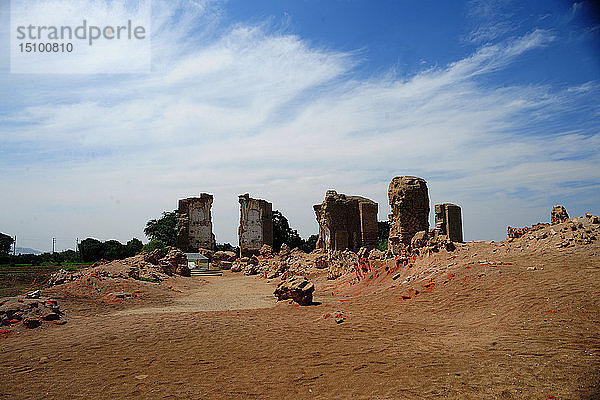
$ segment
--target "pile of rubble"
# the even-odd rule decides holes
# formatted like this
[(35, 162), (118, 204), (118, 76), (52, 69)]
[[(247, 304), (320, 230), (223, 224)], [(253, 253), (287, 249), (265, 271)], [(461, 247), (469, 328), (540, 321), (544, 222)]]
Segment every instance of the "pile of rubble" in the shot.
[(236, 253), (231, 251), (213, 251), (208, 249), (200, 248), (198, 252), (205, 256), (206, 256), (213, 267), (225, 270), (231, 269), (233, 265), (233, 261), (237, 259)]
[(507, 229), (507, 234), (508, 238), (513, 239), (517, 239), (525, 235), (536, 231), (545, 228), (551, 225), (547, 223), (539, 223), (528, 227), (524, 227), (516, 228), (508, 226)]
[(22, 323), (27, 328), (37, 328), (47, 321), (56, 324), (65, 324), (64, 320), (60, 320), (63, 314), (56, 300), (45, 297), (41, 297), (38, 290), (26, 296), (22, 296), (10, 297), (0, 300), (0, 323), (4, 326), (15, 326)]
[(163, 257), (161, 250), (155, 250), (151, 252), (141, 254), (121, 260), (109, 261), (100, 261), (94, 264), (90, 267), (77, 272), (71, 273), (65, 270), (60, 270), (51, 276), (49, 282), (50, 286), (58, 285), (83, 279), (88, 279), (92, 276), (100, 278), (131, 279), (153, 282), (160, 282), (174, 275), (190, 276), (190, 271), (188, 267), (185, 254), (179, 250), (173, 247), (167, 247), (167, 253)]
[(516, 228), (508, 227), (508, 241), (512, 242), (518, 239), (529, 241), (538, 241), (542, 244), (553, 245), (558, 248), (565, 248), (572, 247), (576, 245), (587, 245), (592, 243), (600, 238), (600, 218), (589, 213), (582, 217), (577, 217), (569, 219), (566, 211), (563, 206), (554, 206), (551, 212), (551, 223), (541, 223), (528, 227)]

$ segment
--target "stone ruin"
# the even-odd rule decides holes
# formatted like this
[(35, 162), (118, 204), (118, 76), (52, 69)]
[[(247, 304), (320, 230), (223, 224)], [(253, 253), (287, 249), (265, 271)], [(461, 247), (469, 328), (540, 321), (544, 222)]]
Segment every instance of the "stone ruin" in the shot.
[(569, 219), (569, 216), (565, 207), (561, 205), (556, 205), (552, 208), (550, 218), (551, 216), (551, 223), (552, 225), (565, 222)]
[(212, 223), (211, 210), (213, 199), (212, 195), (205, 193), (201, 193), (199, 197), (180, 199), (178, 203), (177, 238), (177, 247), (185, 252), (197, 252), (199, 248), (203, 248), (213, 250), (215, 247), (215, 237), (212, 231)]
[(240, 211), (240, 223), (238, 231), (240, 254), (243, 257), (248, 257), (259, 253), (263, 245), (273, 246), (273, 227), (272, 204), (264, 200), (250, 198), (249, 194), (239, 195)]
[(319, 227), (319, 233), (316, 247), (326, 250), (343, 250), (347, 249), (356, 252), (362, 247), (372, 249), (377, 246), (378, 236), (378, 227), (377, 222), (378, 204), (370, 199), (358, 196), (348, 196), (332, 190), (326, 192), (325, 199), (322, 204), (313, 205)]
[(392, 212), (389, 216), (390, 228), (388, 248), (396, 254), (401, 247), (409, 246), (416, 233), (423, 231), (427, 233), (429, 228), (428, 214), (430, 210), (427, 183), (421, 178), (410, 176), (402, 176), (393, 178), (389, 185), (388, 192), (389, 203)]
[(435, 204), (435, 229), (438, 234), (445, 235), (453, 242), (463, 242), (461, 208), (457, 205), (449, 203)]

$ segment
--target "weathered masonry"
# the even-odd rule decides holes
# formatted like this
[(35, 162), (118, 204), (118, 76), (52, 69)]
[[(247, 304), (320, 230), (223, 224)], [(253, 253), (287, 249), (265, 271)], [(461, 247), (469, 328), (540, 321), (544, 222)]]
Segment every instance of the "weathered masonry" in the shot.
[(240, 223), (238, 232), (240, 252), (241, 256), (249, 256), (258, 253), (264, 244), (273, 246), (273, 227), (272, 204), (264, 200), (250, 198), (249, 194), (239, 195), (240, 211)]
[(213, 250), (215, 246), (215, 237), (212, 231), (212, 224), (211, 209), (213, 200), (213, 196), (203, 192), (199, 197), (188, 198), (179, 200), (178, 205), (177, 236), (177, 247), (186, 252), (192, 253), (197, 252), (199, 248), (203, 248)]
[(378, 233), (377, 217), (378, 209), (378, 204), (370, 199), (358, 196), (348, 196), (329, 189), (326, 193), (325, 199), (322, 204), (313, 205), (319, 227), (319, 233), (317, 247), (327, 250), (343, 250), (347, 249), (357, 252), (362, 246), (371, 249), (377, 247)]
[(401, 176), (393, 178), (389, 185), (388, 192), (389, 203), (392, 212), (389, 216), (390, 227), (389, 240), (390, 248), (400, 245), (410, 245), (413, 237), (417, 232), (424, 231), (428, 231), (429, 227), (428, 215), (430, 210), (427, 184), (424, 179), (411, 176)]
[(435, 204), (435, 229), (439, 234), (446, 235), (453, 242), (463, 242), (462, 222), (461, 209), (458, 205), (447, 203)]

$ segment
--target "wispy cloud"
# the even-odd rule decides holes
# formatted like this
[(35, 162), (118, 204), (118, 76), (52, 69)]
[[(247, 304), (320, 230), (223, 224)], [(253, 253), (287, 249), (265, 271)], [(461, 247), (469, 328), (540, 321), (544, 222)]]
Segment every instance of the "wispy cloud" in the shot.
[[(219, 241), (235, 241), (238, 216), (237, 195), (245, 192), (272, 201), (305, 236), (316, 230), (311, 204), (321, 201), (326, 189), (368, 196), (380, 203), (380, 219), (387, 218), (387, 185), (393, 176), (405, 174), (424, 176), (429, 182), (432, 202), (451, 201), (463, 205), (466, 238), (501, 238), (506, 224), (521, 224), (544, 218), (549, 204), (569, 199), (577, 207), (589, 207), (592, 201), (580, 201), (599, 191), (600, 136), (595, 124), (576, 123), (556, 116), (597, 109), (598, 82), (589, 82), (566, 90), (545, 85), (491, 86), (485, 78), (505, 69), (525, 54), (553, 44), (554, 34), (543, 30), (481, 46), (472, 54), (447, 66), (423, 71), (406, 79), (387, 74), (362, 80), (352, 73), (359, 61), (351, 54), (311, 47), (301, 37), (272, 31), (267, 25), (220, 27), (218, 3), (179, 3), (153, 11), (156, 61), (151, 76), (78, 77), (75, 81), (0, 75), (0, 81), (17, 94), (13, 103), (0, 102), (0, 164), (3, 169), (6, 206), (0, 217), (12, 231), (34, 230), (51, 235), (61, 228), (62, 235), (128, 238), (140, 234), (146, 220), (176, 206), (176, 200), (205, 191), (215, 193), (214, 214), (215, 232)], [(192, 17), (180, 18), (180, 6), (196, 7)], [(565, 185), (576, 180), (581, 185)]]

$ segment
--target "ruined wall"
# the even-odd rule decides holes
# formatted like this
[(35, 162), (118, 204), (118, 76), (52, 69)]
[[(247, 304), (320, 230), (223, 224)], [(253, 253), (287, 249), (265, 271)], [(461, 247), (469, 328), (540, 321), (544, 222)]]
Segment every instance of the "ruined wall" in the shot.
[(454, 242), (463, 242), (461, 208), (455, 204), (447, 203), (435, 204), (435, 230), (440, 234), (447, 235), (450, 240)]
[(264, 200), (250, 198), (249, 194), (239, 195), (240, 209), (240, 223), (238, 232), (240, 252), (242, 256), (249, 256), (253, 254), (258, 254), (261, 248), (265, 244), (273, 246), (273, 229), (272, 204)]
[(392, 179), (388, 189), (388, 195), (390, 207), (392, 212), (389, 216), (390, 228), (389, 241), (390, 249), (399, 244), (410, 245), (412, 239), (415, 233), (422, 231), (428, 231), (429, 226), (428, 217), (430, 209), (429, 203), (428, 190), (426, 181), (421, 178), (410, 176), (400, 176)]
[(178, 205), (177, 238), (177, 247), (186, 252), (197, 252), (199, 248), (203, 248), (213, 250), (215, 246), (215, 237), (212, 231), (212, 224), (211, 209), (213, 200), (213, 196), (203, 192), (199, 197), (188, 198), (179, 200)]
[(352, 251), (357, 251), (362, 247), (373, 248), (377, 247), (377, 217), (378, 205), (371, 200), (358, 196), (347, 196), (332, 190), (326, 192), (324, 203), (313, 206), (319, 227), (319, 235), (316, 247), (328, 250), (341, 250), (348, 249)]
[(371, 249), (376, 248), (378, 244), (378, 225), (377, 220), (378, 208), (378, 204), (374, 202), (358, 202), (361, 225), (362, 246)]
[(569, 216), (565, 207), (561, 205), (556, 205), (552, 208), (551, 213), (551, 224), (556, 224), (566, 222), (569, 218)]

